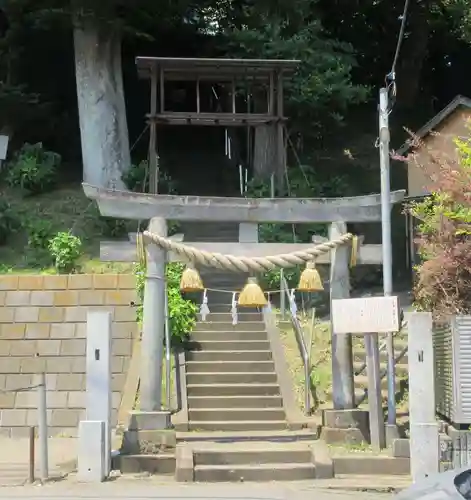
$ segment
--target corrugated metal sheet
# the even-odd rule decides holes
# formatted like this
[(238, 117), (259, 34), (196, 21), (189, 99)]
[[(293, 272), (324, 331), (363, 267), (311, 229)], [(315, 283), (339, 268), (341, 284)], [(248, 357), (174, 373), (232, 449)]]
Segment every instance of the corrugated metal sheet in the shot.
[(458, 345), (455, 354), (455, 395), (460, 411), (460, 423), (471, 424), (471, 316), (457, 316), (455, 320), (455, 335)]
[(438, 414), (452, 421), (454, 420), (455, 407), (454, 393), (453, 356), (453, 350), (452, 329), (450, 323), (435, 323), (433, 330), (435, 377), (435, 387), (436, 409)]

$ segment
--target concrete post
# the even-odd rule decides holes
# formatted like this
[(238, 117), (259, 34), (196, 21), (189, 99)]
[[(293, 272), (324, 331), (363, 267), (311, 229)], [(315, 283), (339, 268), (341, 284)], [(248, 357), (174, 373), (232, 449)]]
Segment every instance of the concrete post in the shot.
[(439, 472), (439, 439), (438, 426), (435, 416), (434, 366), (432, 324), (432, 313), (417, 312), (409, 314), (408, 323), (408, 352), (409, 386), (410, 443), (410, 452), (411, 474), (414, 482), (419, 481), (428, 476)]
[[(155, 244), (148, 244), (147, 249), (147, 269), (145, 282), (143, 320), (141, 372), (140, 383), (140, 409), (144, 412), (151, 412), (160, 410), (162, 405), (162, 372), (165, 329), (165, 284), (166, 252)], [(149, 231), (164, 237), (168, 236), (166, 219), (152, 218), (149, 227)]]
[[(87, 318), (86, 376), (86, 421), (104, 422), (104, 473), (106, 477), (111, 473), (111, 426), (112, 393), (111, 384), (112, 372), (111, 368), (112, 316), (111, 311), (88, 311)], [(95, 429), (89, 437), (90, 441), (98, 436), (99, 430)], [(92, 447), (98, 449), (98, 443), (93, 443)], [(90, 428), (84, 424), (83, 430)]]
[[(339, 410), (354, 408), (354, 383), (353, 366), (352, 339), (351, 335), (332, 335), (332, 385), (334, 409)], [(349, 298), (350, 294), (349, 265), (349, 250), (347, 245), (343, 245), (332, 250), (331, 257), (330, 280), (330, 300)], [(346, 222), (337, 222), (331, 224), (329, 232), (329, 239), (333, 240), (347, 233)]]

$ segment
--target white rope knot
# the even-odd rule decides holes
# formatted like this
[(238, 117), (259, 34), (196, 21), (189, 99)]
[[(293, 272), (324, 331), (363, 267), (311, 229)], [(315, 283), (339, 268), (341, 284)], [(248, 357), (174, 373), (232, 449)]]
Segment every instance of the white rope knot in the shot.
[(296, 251), (286, 254), (281, 254), (273, 256), (257, 257), (237, 257), (233, 255), (209, 252), (192, 247), (146, 231), (143, 236), (147, 242), (153, 242), (165, 250), (175, 252), (186, 261), (190, 261), (202, 265), (235, 272), (255, 273), (269, 271), (276, 268), (290, 268), (297, 265), (301, 265), (350, 241), (354, 236), (350, 233), (343, 235), (337, 239), (316, 245), (309, 249)]

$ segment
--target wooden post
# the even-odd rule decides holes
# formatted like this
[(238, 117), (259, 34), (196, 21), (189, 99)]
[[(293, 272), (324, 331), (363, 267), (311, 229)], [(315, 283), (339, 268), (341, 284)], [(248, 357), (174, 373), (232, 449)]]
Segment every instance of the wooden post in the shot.
[(279, 193), (283, 191), (285, 167), (285, 150), (283, 126), (284, 126), (282, 119), (284, 114), (283, 107), (283, 73), (278, 70), (277, 77), (277, 110), (276, 133), (276, 158), (277, 156), (276, 167), (277, 171), (276, 174)]
[[(142, 334), (140, 392), (140, 410), (146, 412), (157, 411), (161, 409), (163, 351), (165, 331), (165, 282), (166, 252), (155, 244), (148, 244), (147, 249), (147, 269), (144, 294), (143, 329)], [(167, 224), (165, 219), (152, 218), (149, 227), (149, 231), (160, 236), (167, 237)]]
[(149, 151), (149, 192), (155, 194), (158, 192), (158, 165), (157, 142), (157, 136), (155, 116), (157, 112), (157, 85), (158, 81), (157, 72), (157, 67), (154, 65), (152, 69), (151, 78), (151, 92), (150, 113), (151, 117), (150, 126)]
[[(355, 405), (354, 394), (353, 358), (352, 349), (352, 339), (351, 335), (332, 335), (332, 369), (333, 399), (334, 409), (338, 410), (347, 409), (353, 409)], [(330, 288), (330, 300), (349, 298), (350, 294), (349, 265), (349, 249), (347, 245), (343, 245), (331, 250)], [(335, 222), (331, 224), (329, 232), (329, 239), (332, 240), (348, 232), (345, 222)]]

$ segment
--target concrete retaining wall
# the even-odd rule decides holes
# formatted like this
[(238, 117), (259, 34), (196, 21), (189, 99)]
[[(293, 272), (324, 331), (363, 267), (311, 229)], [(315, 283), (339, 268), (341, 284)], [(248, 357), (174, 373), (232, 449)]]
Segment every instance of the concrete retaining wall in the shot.
[(11, 436), (21, 436), (27, 434), (27, 427), (37, 423), (36, 407), (37, 399), (35, 391), (15, 393), (15, 389), (34, 385), (34, 376), (41, 371), (46, 372), (48, 396), (48, 416), (51, 435), (76, 435), (78, 422), (84, 412), (85, 382), (86, 316), (88, 309), (104, 309), (113, 311), (113, 356), (112, 360), (113, 382), (113, 426), (115, 424), (132, 350), (133, 339), (137, 336), (135, 279), (133, 275), (98, 275), (60, 275), (56, 276), (28, 275), (0, 275), (0, 392), (0, 434)]

